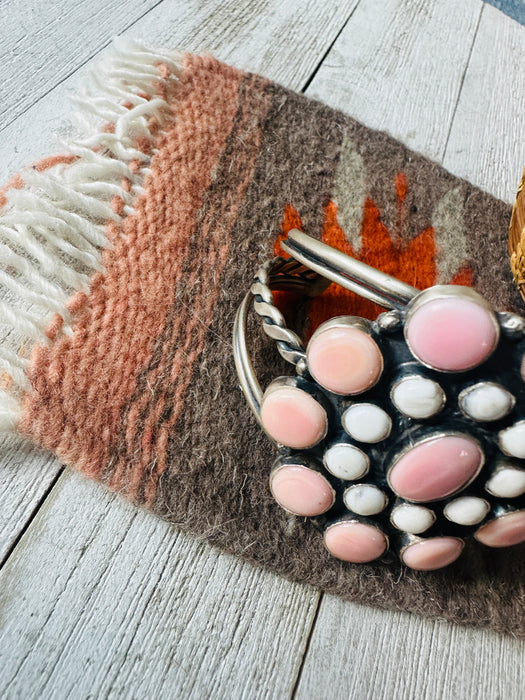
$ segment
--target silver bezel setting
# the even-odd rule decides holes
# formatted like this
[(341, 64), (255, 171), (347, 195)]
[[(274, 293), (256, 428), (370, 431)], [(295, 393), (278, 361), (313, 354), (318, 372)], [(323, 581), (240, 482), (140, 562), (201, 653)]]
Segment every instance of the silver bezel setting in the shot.
[[(425, 538), (417, 535), (412, 535), (407, 533), (402, 536), (402, 542), (399, 551), (399, 557), (402, 563), (406, 566), (404, 559), (404, 555), (407, 549), (413, 545), (420, 543), (426, 542), (443, 537), (454, 539), (460, 542), (463, 550), (465, 546), (465, 541), (460, 537), (452, 535), (437, 535)], [(418, 571), (426, 571), (420, 569)]]
[(415, 358), (424, 366), (435, 371), (445, 374), (458, 374), (475, 368), (481, 363), (459, 370), (450, 370), (438, 368), (422, 360), (414, 351), (408, 339), (408, 330), (411, 320), (419, 310), (428, 304), (437, 300), (453, 298), (461, 298), (476, 304), (487, 311), (494, 327), (495, 333), (495, 342), (490, 352), (483, 361), (484, 362), (490, 357), (497, 347), (499, 342), (501, 331), (497, 316), (492, 307), (478, 292), (471, 288), (457, 285), (437, 285), (422, 291), (407, 304), (405, 320), (403, 326), (404, 337), (407, 345)]
[[(450, 522), (461, 525), (471, 527), (477, 525), (484, 520), (490, 511), (490, 503), (485, 499), (481, 497), (462, 493), (456, 497), (458, 498), (452, 500), (445, 505), (443, 509), (443, 514)], [(474, 498), (484, 503), (486, 507), (484, 515), (480, 519), (475, 522), (471, 523), (462, 523), (449, 517), (447, 510), (456, 500), (462, 498)]]
[(312, 342), (326, 331), (335, 328), (350, 328), (364, 332), (376, 345), (378, 349), (380, 360), (380, 370), (377, 377), (374, 382), (361, 391), (350, 394), (337, 392), (329, 389), (325, 389), (338, 396), (358, 396), (374, 387), (380, 380), (384, 370), (384, 358), (378, 343), (373, 334), (373, 325), (371, 321), (360, 317), (352, 316), (337, 316), (321, 324), (312, 335), (306, 347), (306, 361), (308, 370), (315, 381), (317, 381), (314, 374), (311, 372), (309, 364), (309, 352)]
[[(392, 430), (393, 424), (391, 416), (381, 407), (374, 403), (370, 402), (351, 402), (341, 414), (341, 424), (346, 434), (352, 439), (361, 444), (375, 445), (387, 439), (390, 435)], [(365, 441), (355, 437), (349, 431), (346, 426), (346, 418), (347, 414), (357, 407), (363, 407), (365, 406), (370, 406), (383, 412), (389, 420), (389, 426), (387, 434), (376, 440), (369, 440)]]
[[(516, 405), (516, 399), (514, 395), (504, 387), (496, 382), (481, 380), (467, 387), (460, 392), (458, 396), (458, 405), (460, 410), (465, 417), (476, 422), (481, 423), (487, 422), (488, 423), (500, 420), (510, 414)], [(463, 405), (466, 397), (483, 386), (489, 386), (494, 387), (503, 391), (510, 397), (510, 408), (503, 414), (495, 418), (484, 420), (476, 418), (466, 411)]]
[(525, 488), (521, 493), (516, 496), (503, 496), (492, 491), (489, 484), (492, 479), (504, 470), (509, 469), (525, 474), (525, 467), (510, 461), (498, 460), (495, 465), (493, 470), (486, 482), (484, 486), (486, 492), (491, 495), (497, 498), (518, 498), (525, 493)]
[[(520, 432), (514, 446), (519, 457), (502, 448), (501, 439), (510, 428), (524, 429), (525, 415), (525, 318), (508, 312), (495, 312), (489, 303), (473, 289), (454, 285), (439, 285), (421, 292), (297, 231), (289, 233), (289, 245), (284, 247), (293, 257), (289, 259), (276, 258), (260, 267), (253, 285), (238, 309), (233, 333), (235, 362), (241, 385), (251, 409), (260, 422), (261, 402), (280, 387), (292, 387), (311, 395), (324, 410), (325, 423), (323, 437), (311, 446), (295, 448), (278, 445), (282, 456), (271, 472), (292, 464), (315, 469), (331, 486), (333, 506), (320, 517), (313, 516), (314, 525), (326, 531), (344, 522), (363, 523), (377, 530), (390, 548), (390, 537), (394, 537), (393, 550), (402, 557), (408, 545), (448, 536), (464, 545), (464, 539), (494, 520), (525, 509), (525, 493), (515, 496), (496, 495), (487, 486), (489, 476), (513, 461), (520, 470), (525, 471), (525, 445), (523, 451)], [(483, 327), (492, 323), (492, 348), (485, 343), (483, 360), (470, 367), (450, 371), (422, 361), (408, 342), (408, 330), (411, 320), (420, 309), (433, 301), (446, 298), (465, 299), (488, 313), (489, 320), (482, 318)], [(418, 446), (446, 437), (462, 437), (478, 448), (479, 464), (472, 450), (469, 466), (475, 472), (453, 491), (437, 498), (424, 500), (401, 497), (392, 488), (391, 476), (402, 458)], [(321, 385), (309, 371), (307, 357), (311, 342), (328, 330), (335, 327), (360, 330), (372, 339), (379, 349), (381, 366), (375, 382), (363, 390), (350, 394), (336, 393)], [(287, 328), (285, 318), (275, 305), (272, 289), (295, 291), (314, 297), (328, 287), (327, 280), (333, 281), (345, 288), (390, 310), (380, 315), (372, 322), (358, 317), (341, 315), (327, 321), (317, 328), (307, 347), (299, 336)], [(247, 312), (250, 302), (261, 319), (264, 331), (274, 342), (284, 360), (294, 365), (298, 376), (274, 379), (263, 395), (247, 350)], [(392, 424), (391, 433), (377, 441), (361, 440), (342, 430), (341, 419), (353, 406), (368, 404), (385, 412)], [(464, 411), (465, 399), (481, 385), (496, 386), (510, 395), (507, 412), (487, 421)], [(344, 514), (346, 494), (364, 485), (374, 486), (387, 499), (383, 510), (367, 515), (356, 514), (351, 509)], [(417, 415), (417, 401), (403, 400), (410, 413), (394, 402), (394, 392), (408, 380), (432, 381), (439, 394), (429, 390), (429, 402), (436, 407), (430, 414), (422, 401), (423, 415)], [(357, 451), (357, 465), (364, 469), (357, 475), (345, 478), (328, 470), (325, 457), (336, 446)], [(409, 533), (394, 523), (394, 517), (401, 507), (420, 508), (428, 514), (429, 525), (422, 531)], [(459, 501), (455, 521), (447, 517), (447, 509), (454, 499), (471, 496), (491, 508), (479, 525), (472, 522), (484, 510), (479, 503), (463, 517)], [(424, 487), (426, 470), (424, 460), (413, 464)], [(433, 472), (423, 494), (440, 492), (430, 488)], [(441, 364), (458, 365), (444, 357)], [(432, 460), (438, 476), (440, 462)], [(399, 482), (410, 492), (412, 484)], [(490, 415), (490, 401), (484, 401), (489, 410), (484, 415)], [(323, 504), (329, 500), (323, 488)], [(457, 477), (451, 476), (451, 482), (457, 484)], [(362, 484), (364, 475), (370, 484)], [(320, 421), (315, 424), (320, 434)], [(417, 481), (413, 493), (418, 494)], [(512, 478), (508, 491), (512, 493)]]
[(326, 534), (331, 529), (342, 524), (349, 524), (354, 523), (363, 524), (372, 527), (384, 537), (386, 546), (382, 553), (377, 557), (369, 562), (367, 563), (371, 563), (378, 560), (388, 552), (390, 548), (390, 539), (387, 533), (383, 530), (373, 521), (364, 516), (360, 516), (356, 514), (351, 514), (347, 515), (343, 515), (326, 527), (323, 534), (323, 543), (327, 551), (333, 556), (326, 544)]
[[(406, 446), (396, 454), (389, 467), (386, 476), (388, 484), (393, 493), (400, 498), (409, 503), (422, 504), (442, 501), (452, 497), (461, 492), (471, 484), (477, 477), (480, 473), (485, 463), (485, 454), (481, 444), (476, 438), (471, 435), (458, 431), (447, 431), (434, 433), (414, 442), (415, 443)], [(447, 494), (437, 499), (430, 499), (426, 501), (414, 500), (397, 493), (392, 486), (390, 479), (391, 472), (400, 460), (403, 457), (417, 447), (421, 445), (444, 437), (461, 437), (475, 443), (479, 449), (481, 456), (480, 464), (474, 475), (466, 482), (453, 492)]]
[(498, 436), (498, 444), (503, 454), (515, 459), (525, 459), (525, 455), (522, 457), (513, 454), (507, 451), (507, 449), (503, 446), (501, 438), (502, 434), (517, 426), (525, 426), (525, 419), (517, 421), (514, 423), (499, 431)]
[[(261, 404), (261, 409), (267, 397), (273, 393), (283, 388), (294, 388), (303, 391), (316, 400), (324, 411), (325, 415), (325, 426), (323, 434), (321, 438), (313, 444), (299, 448), (305, 450), (313, 448), (325, 439), (329, 428), (329, 413), (326, 401), (321, 391), (312, 386), (305, 380), (300, 377), (286, 376), (281, 376), (273, 380), (267, 387), (262, 395)], [(261, 426), (269, 438), (276, 444), (281, 447), (287, 447), (282, 443), (278, 443), (267, 431), (261, 421)]]
[[(388, 497), (380, 487), (375, 484), (367, 483), (358, 483), (349, 485), (343, 493), (343, 502), (350, 512), (363, 517), (370, 517), (382, 513), (387, 506), (389, 501)], [(371, 513), (365, 514), (359, 513), (351, 508), (350, 507), (347, 502), (347, 496), (350, 492), (355, 490), (364, 488), (365, 487), (374, 488), (378, 493), (382, 495), (383, 499), (383, 506), (378, 510)]]
[[(402, 377), (392, 385), (390, 392), (390, 398), (392, 403), (399, 412), (409, 418), (416, 420), (424, 420), (433, 417), (442, 411), (447, 401), (447, 397), (445, 391), (438, 382), (422, 374), (411, 373)], [(394, 394), (397, 388), (401, 386), (405, 382), (410, 381), (411, 380), (424, 380), (432, 383), (438, 387), (441, 393), (441, 405), (435, 412), (427, 416), (415, 417), (407, 413), (400, 408), (394, 399)]]
[[(481, 530), (491, 524), (495, 521), (499, 521), (504, 519), (508, 516), (512, 515), (516, 513), (525, 513), (525, 508), (519, 508), (508, 506), (504, 511), (501, 507), (499, 513), (494, 513), (494, 517), (491, 518), (485, 522), (473, 533), (473, 537), (478, 541), (478, 536)], [(501, 545), (501, 547), (512, 546), (516, 546), (514, 545)], [(496, 548), (500, 548), (499, 544)]]
[(289, 513), (298, 517), (311, 517), (309, 516), (303, 516), (292, 511), (283, 506), (277, 499), (273, 492), (272, 485), (273, 480), (276, 474), (284, 468), (297, 466), (309, 469), (319, 474), (326, 482), (330, 488), (332, 495), (332, 500), (331, 504), (324, 512), (326, 512), (332, 508), (336, 499), (336, 493), (334, 488), (320, 468), (318, 463), (314, 460), (306, 456), (299, 454), (292, 455), (294, 456), (279, 457), (275, 460), (272, 466), (269, 477), (269, 486), (271, 494), (282, 509)]
[[(400, 532), (409, 535), (417, 536), (418, 535), (429, 530), (433, 526), (436, 521), (437, 517), (435, 512), (431, 509), (424, 505), (420, 503), (406, 502), (396, 504), (390, 514), (390, 521), (393, 527)], [(394, 516), (397, 510), (399, 510), (406, 506), (422, 508), (431, 514), (432, 518), (432, 522), (423, 530), (418, 533), (412, 533), (399, 527), (394, 521)]]
[[(328, 472), (333, 476), (344, 481), (352, 481), (363, 478), (369, 472), (370, 468), (370, 457), (362, 450), (356, 445), (350, 443), (344, 442), (339, 441), (334, 443), (328, 448), (323, 451), (323, 464)], [(350, 448), (353, 450), (358, 452), (363, 455), (366, 461), (366, 470), (357, 476), (352, 479), (346, 479), (338, 475), (333, 473), (326, 463), (326, 454), (331, 448), (339, 447)]]

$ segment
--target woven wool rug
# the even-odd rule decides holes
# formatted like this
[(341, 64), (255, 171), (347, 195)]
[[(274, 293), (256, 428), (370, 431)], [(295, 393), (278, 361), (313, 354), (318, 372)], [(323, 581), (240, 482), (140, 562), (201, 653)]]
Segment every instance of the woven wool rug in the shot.
[[(82, 136), (68, 144), (64, 153), (41, 162), (19, 175), (1, 191), (2, 226), (0, 281), (4, 289), (0, 310), (3, 337), (0, 423), (3, 431), (17, 431), (56, 454), (67, 465), (216, 546), (287, 577), (366, 604), (409, 611), (492, 628), (525, 637), (525, 547), (493, 551), (474, 544), (448, 569), (429, 573), (410, 571), (398, 564), (351, 565), (330, 558), (311, 523), (286, 514), (269, 495), (268, 476), (275, 449), (258, 428), (239, 390), (231, 352), (231, 332), (235, 312), (259, 265), (280, 251), (279, 242), (291, 228), (299, 228), (421, 289), (438, 282), (474, 285), (497, 309), (522, 309), (509, 269), (506, 246), (510, 207), (416, 154), (388, 136), (369, 129), (341, 113), (256, 76), (225, 65), (211, 57), (152, 50), (125, 41), (99, 71), (81, 102)], [(303, 318), (307, 335), (323, 320), (339, 313), (375, 317), (381, 309), (333, 286), (311, 303)], [(254, 322), (250, 332), (259, 376), (267, 383), (285, 370), (274, 347)]]

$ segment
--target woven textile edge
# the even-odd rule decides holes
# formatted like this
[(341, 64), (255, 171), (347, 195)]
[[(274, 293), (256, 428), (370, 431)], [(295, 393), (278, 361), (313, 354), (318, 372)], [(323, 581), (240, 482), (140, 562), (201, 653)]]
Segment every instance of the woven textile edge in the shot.
[(33, 346), (50, 344), (60, 334), (71, 335), (78, 298), (88, 293), (92, 274), (102, 271), (102, 251), (111, 245), (108, 235), (108, 224), (118, 224), (132, 212), (136, 197), (142, 193), (151, 158), (155, 153), (155, 139), (174, 116), (167, 98), (179, 82), (183, 54), (162, 50), (153, 50), (128, 39), (116, 38), (108, 55), (94, 68), (75, 102), (79, 135), (61, 143), (63, 155), (52, 158), (22, 172), (0, 194), (0, 432), (16, 432), (22, 395), (31, 388), (27, 373)]

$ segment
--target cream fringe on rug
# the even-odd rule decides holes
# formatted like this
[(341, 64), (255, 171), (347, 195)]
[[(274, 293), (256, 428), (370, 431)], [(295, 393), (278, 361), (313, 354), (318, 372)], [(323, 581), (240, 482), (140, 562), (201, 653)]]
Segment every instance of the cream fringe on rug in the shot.
[[(76, 102), (80, 136), (62, 144), (63, 154), (54, 165), (43, 170), (35, 166), (23, 172), (20, 180), (5, 190), (5, 205), (0, 211), (0, 431), (8, 432), (16, 430), (21, 395), (29, 388), (27, 373), (32, 346), (36, 343), (48, 345), (50, 324), (64, 334), (71, 334), (71, 317), (67, 302), (78, 292), (88, 293), (91, 275), (101, 269), (101, 250), (109, 245), (106, 228), (109, 221), (118, 222), (133, 211), (133, 204), (148, 173), (149, 157), (137, 146), (138, 140), (151, 139), (150, 126), (152, 118), (162, 128), (170, 118), (169, 104), (158, 95), (161, 84), (179, 80), (181, 54), (177, 52), (151, 51), (134, 41), (116, 38), (111, 55), (93, 69), (82, 96)], [(112, 204), (117, 196), (125, 205), (116, 211)]]

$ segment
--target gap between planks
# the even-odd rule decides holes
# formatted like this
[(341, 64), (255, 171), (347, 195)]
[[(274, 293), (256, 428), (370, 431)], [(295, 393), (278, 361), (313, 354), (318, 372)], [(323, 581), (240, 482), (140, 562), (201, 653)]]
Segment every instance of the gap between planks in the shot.
[[(247, 1), (243, 5), (233, 0), (203, 4), (195, 0), (188, 2), (157, 2), (154, 7), (133, 23), (132, 29), (124, 34), (155, 44), (213, 51), (220, 57), (247, 69), (260, 72), (297, 90), (302, 88), (339, 31), (340, 26), (346, 23), (358, 0), (328, 5), (311, 0), (306, 3), (296, 0), (285, 5), (278, 0), (267, 0), (265, 7), (270, 19), (262, 21), (255, 5)], [(53, 93), (41, 99), (4, 132), (0, 152), (0, 162), (10, 164), (11, 172), (18, 170), (23, 163), (23, 155), (27, 154), (26, 163), (52, 150), (52, 137), (57, 125), (71, 119), (73, 111), (69, 98), (75, 87), (78, 74), (85, 75), (89, 66), (96, 65), (97, 55), (54, 89)], [(27, 139), (34, 131), (33, 124), (40, 118), (44, 120), (43, 127), (32, 141)], [(58, 466), (43, 477), (50, 483), (56, 478)], [(267, 50), (268, 44), (275, 47), (273, 53)], [(291, 30), (290, 23), (293, 18), (297, 18)], [(32, 507), (33, 516), (39, 510)]]
[[(305, 672), (311, 672), (312, 668), (308, 665), (307, 664), (303, 664), (303, 674), (306, 679), (308, 677)], [(318, 625), (313, 625), (309, 628), (314, 632), (317, 626)], [(312, 645), (315, 640), (315, 638), (312, 633), (311, 638), (311, 643)], [(456, 102), (456, 107), (454, 111), (454, 112), (458, 111), (457, 108), (457, 104)], [(428, 627), (424, 627), (421, 629), (425, 629), (428, 630)], [(449, 134), (450, 134), (452, 130), (450, 128), (449, 130)], [(458, 100), (460, 95), (458, 92)], [(297, 682), (300, 684), (300, 681)], [(324, 605), (323, 603), (323, 607), (324, 609)]]
[[(56, 0), (52, 3), (19, 3), (15, 0), (8, 0), (2, 4), (3, 33), (2, 47), (5, 52), (0, 68), (1, 87), (0, 112), (4, 122), (0, 128), (0, 133), (41, 99), (51, 92), (87, 61), (108, 45), (112, 35), (107, 32), (108, 21), (113, 20), (113, 32), (123, 33), (164, 0), (108, 0), (104, 3), (99, 3), (98, 12), (93, 12), (93, 1), (80, 0), (73, 4), (66, 0)], [(33, 81), (32, 91), (26, 88), (31, 79), (17, 80), (20, 70), (20, 66), (13, 72), (13, 68), (25, 54), (31, 57), (29, 76), (33, 70), (38, 79)], [(49, 34), (53, 32), (53, 23), (50, 18), (56, 19), (56, 11), (60, 12), (60, 31), (63, 41), (55, 45), (49, 39)], [(82, 27), (82, 42), (71, 41), (71, 34), (77, 32)], [(138, 9), (137, 15), (129, 23), (129, 16), (133, 14)], [(71, 70), (67, 67), (70, 62), (75, 66)], [(60, 45), (60, 53), (57, 58), (56, 49)], [(21, 35), (16, 39), (17, 29)], [(9, 94), (3, 94), (7, 87)]]
[[(345, 81), (360, 57), (352, 54), (356, 28), (364, 25), (361, 13), (376, 0), (364, 1), (355, 12), (353, 20), (333, 48), (311, 86), (316, 97), (342, 109), (344, 101), (352, 105), (353, 116), (380, 129), (386, 129), (408, 145), (429, 155), (449, 169), (503, 198), (512, 199), (512, 170), (518, 180), (525, 158), (521, 135), (525, 129), (525, 94), (518, 89), (522, 79), (520, 67), (525, 57), (525, 30), (493, 8), (468, 2), (462, 5), (463, 13), (470, 11), (471, 42), (463, 48), (464, 66), (454, 66), (459, 80), (455, 100), (442, 104), (436, 119), (442, 119), (443, 112), (451, 114), (449, 128), (436, 130), (432, 122), (433, 106), (418, 111), (419, 133), (410, 134), (402, 121), (393, 119), (373, 101), (366, 101), (367, 83), (388, 102), (392, 83), (378, 60), (374, 71), (352, 94), (352, 74), (349, 83)], [(525, 643), (486, 630), (458, 627), (444, 622), (355, 607), (353, 613), (359, 632), (375, 626), (375, 637), (361, 634), (343, 622), (344, 602), (324, 595), (296, 688), (296, 698), (331, 698), (331, 688), (337, 688), (341, 697), (379, 697), (386, 686), (395, 698), (439, 697), (471, 698), (479, 692), (479, 668), (482, 672), (483, 697), (522, 698), (523, 678), (518, 674), (500, 672), (504, 666), (511, 670), (525, 651)], [(406, 54), (417, 55), (418, 42), (433, 53), (432, 39), (423, 29), (407, 31)], [(384, 2), (383, 23), (390, 26), (405, 19), (392, 2)], [(499, 120), (490, 120), (489, 124), (500, 123), (508, 131), (486, 128), (484, 120), (472, 128), (474, 116), (487, 112), (499, 114)], [(418, 79), (412, 75), (412, 94), (408, 81), (402, 84), (408, 91), (404, 100), (417, 104)], [(451, 5), (449, 12), (458, 28), (466, 22)], [(391, 36), (381, 47), (386, 57), (395, 49)], [(415, 68), (402, 54), (397, 61), (408, 73)], [(438, 82), (435, 88), (437, 94), (450, 95), (451, 91)], [(354, 663), (352, 673), (344, 674), (340, 668), (347, 662)], [(396, 640), (391, 641), (385, 630), (391, 624)], [(500, 94), (492, 95), (492, 83), (499, 84)], [(487, 158), (495, 154), (494, 167), (488, 168)], [(457, 672), (455, 665), (459, 659), (464, 672)], [(340, 659), (341, 664), (329, 664), (332, 658)], [(323, 677), (319, 673), (320, 666), (328, 670)], [(417, 46), (407, 46), (411, 38)], [(432, 647), (435, 638), (438, 654)], [(413, 667), (420, 655), (422, 662)], [(464, 148), (470, 137), (470, 148)], [(444, 660), (450, 650), (448, 664)]]
[[(261, 70), (275, 79), (285, 83), (288, 82), (293, 88), (298, 89), (304, 88), (304, 81), (308, 79), (310, 72), (309, 63), (315, 67), (319, 65), (319, 56), (326, 52), (326, 41), (330, 41), (331, 36), (329, 31), (320, 37), (318, 33), (318, 22), (310, 22), (312, 36), (311, 41), (315, 50), (311, 51), (306, 61), (301, 56), (301, 70), (297, 71), (300, 66), (293, 60), (294, 58), (289, 51), (295, 47), (283, 42), (276, 42), (276, 46), (287, 47), (288, 58), (292, 60), (287, 60), (286, 51), (280, 51), (285, 54), (280, 56), (277, 62), (279, 65), (278, 69), (274, 70), (274, 75), (271, 75), (271, 71), (265, 70)], [(11, 546), (5, 558), (6, 561), (13, 562), (24, 552), (27, 545), (35, 535), (35, 529), (33, 526), (37, 521), (41, 521), (42, 509), (47, 509), (48, 504), (52, 504), (64, 488), (64, 478), (60, 470), (51, 475), (48, 487), (39, 504), (33, 509), (23, 527), (22, 532), (19, 532)], [(50, 96), (55, 96), (61, 92), (60, 87), (56, 87), (52, 91), (47, 93), (47, 97), (42, 96), (33, 106), (22, 114), (17, 121), (22, 123), (36, 111), (37, 105), (39, 111), (43, 104), (49, 102)], [(318, 608), (319, 593), (314, 592), (310, 594), (310, 611), (306, 616), (306, 622), (309, 623), (314, 616)], [(277, 586), (282, 595), (288, 597), (287, 591), (302, 590), (302, 587), (279, 580)], [(299, 30), (304, 29), (304, 23), (297, 28), (296, 35), (297, 48), (302, 44), (304, 48), (305, 33)], [(133, 25), (138, 31), (145, 20), (151, 18), (153, 11), (149, 11), (140, 21), (134, 21)], [(327, 29), (333, 32), (338, 25), (331, 22), (328, 25)], [(295, 664), (299, 663), (303, 656), (300, 652), (293, 660)], [(288, 675), (288, 681), (292, 683), (295, 681), (296, 674)], [(27, 656), (20, 662), (23, 664), (30, 663), (29, 658)], [(332, 6), (329, 13), (331, 20), (334, 18), (334, 10)], [(251, 37), (250, 35), (242, 37), (244, 42), (248, 43)], [(238, 562), (238, 566), (246, 567), (242, 570), (247, 570), (251, 568)], [(256, 70), (258, 66), (245, 66)], [(299, 651), (297, 643), (294, 645), (295, 651)], [(345, 12), (349, 12), (348, 3), (346, 4)], [(53, 665), (54, 668), (59, 662), (58, 658)], [(295, 57), (300, 54), (298, 51), (294, 51)], [(237, 65), (242, 65), (242, 61), (236, 61)], [(79, 485), (81, 496), (83, 486)], [(342, 19), (346, 21), (349, 17), (343, 16)], [(129, 643), (130, 647), (133, 643), (133, 637)], [(40, 133), (39, 138), (42, 142), (42, 133)], [(297, 640), (302, 644), (304, 639)], [(302, 615), (307, 614), (304, 609)], [(65, 79), (64, 83), (71, 82)], [(240, 47), (237, 45), (237, 52)], [(148, 41), (153, 40), (148, 37)], [(8, 566), (10, 571), (12, 566)], [(240, 41), (236, 38), (237, 43)], [(52, 610), (49, 614), (53, 614)]]

